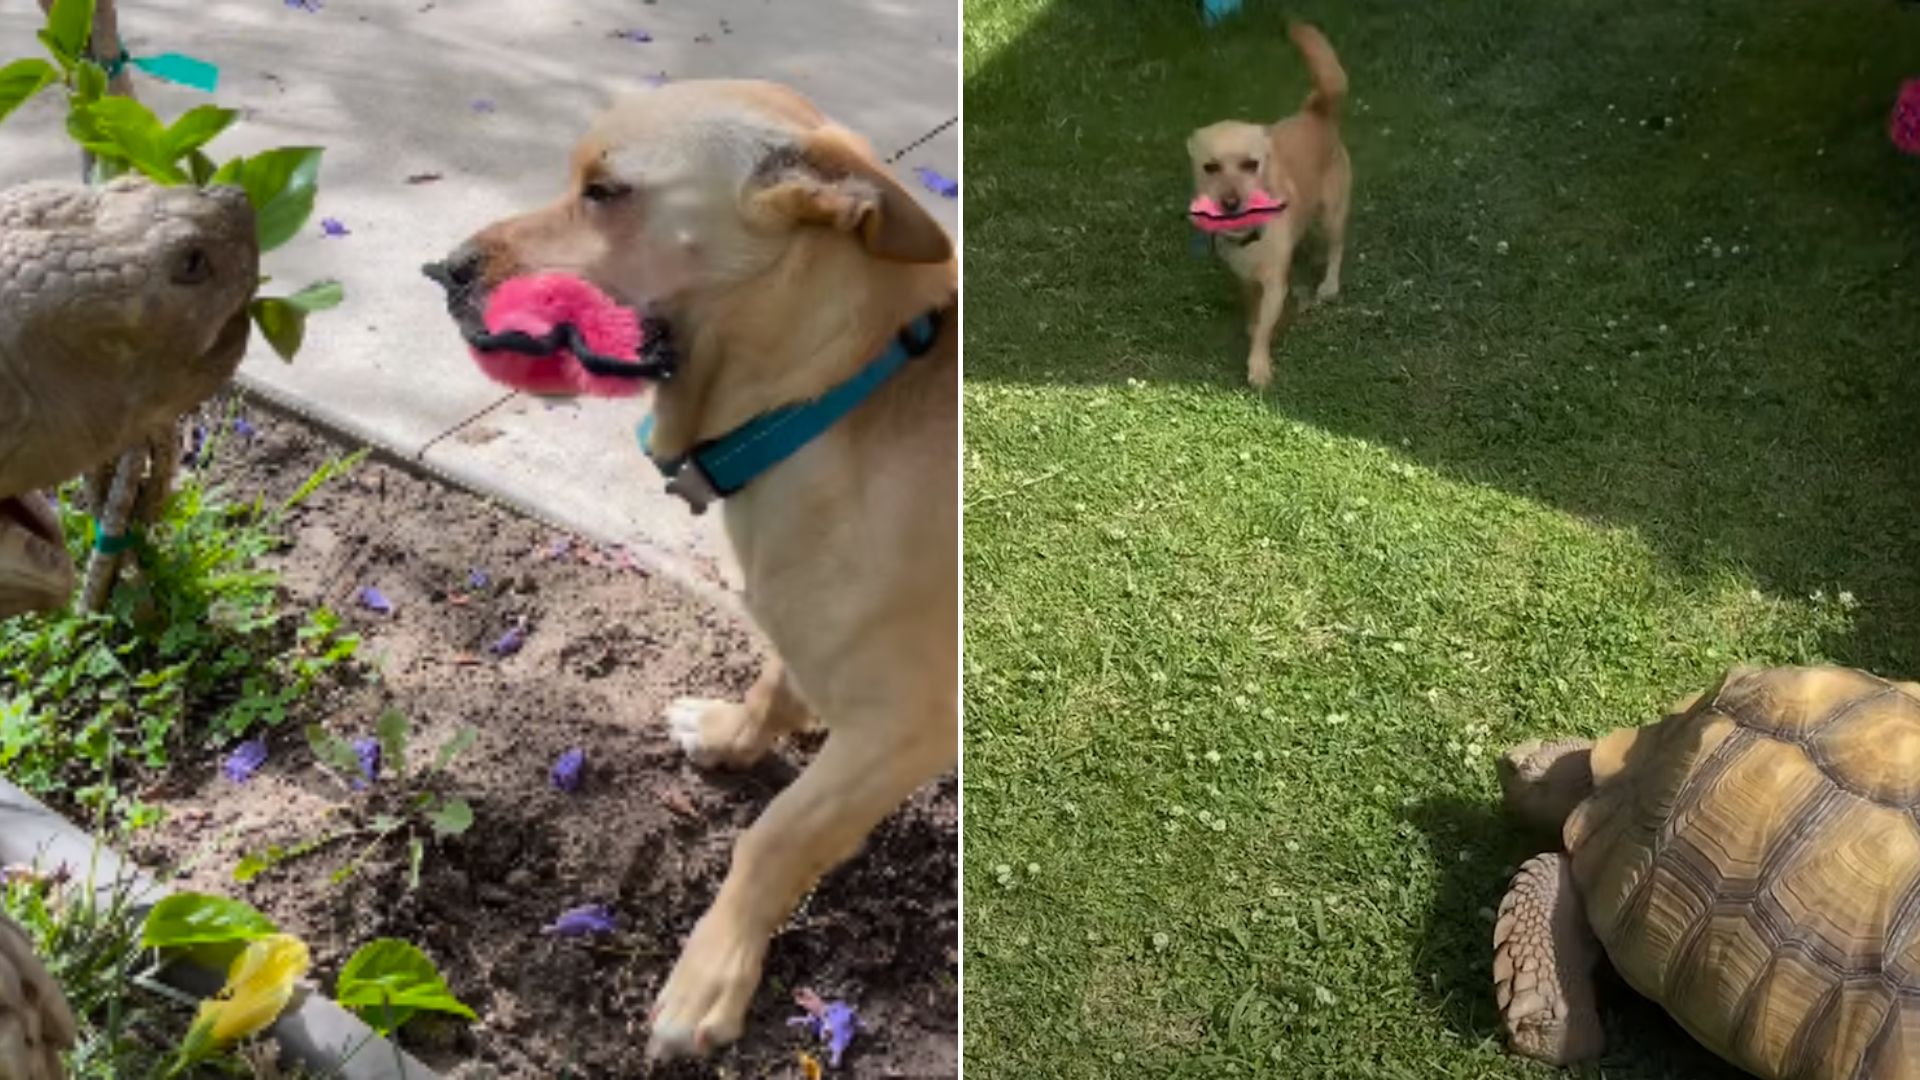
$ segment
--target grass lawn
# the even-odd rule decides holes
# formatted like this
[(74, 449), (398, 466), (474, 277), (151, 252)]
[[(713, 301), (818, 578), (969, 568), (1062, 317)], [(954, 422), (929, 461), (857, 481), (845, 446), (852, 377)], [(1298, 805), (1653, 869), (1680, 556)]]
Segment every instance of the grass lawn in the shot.
[[(1269, 120), (1297, 106), (1307, 82), (1272, 3), (1209, 33), (1189, 2), (966, 0), (967, 437), (966, 1038), (969, 1077), (1544, 1077), (1501, 1053), (1489, 976), (1491, 914), (1512, 868), (1536, 846), (1496, 813), (1493, 756), (1520, 738), (1642, 722), (1735, 662), (1837, 661), (1920, 674), (1920, 167), (1893, 152), (1884, 128), (1900, 79), (1920, 73), (1920, 10), (1893, 1), (1312, 3), (1289, 13), (1319, 21), (1341, 53), (1354, 87), (1345, 130), (1358, 176), (1344, 297), (1289, 319), (1266, 397), (1246, 390), (1240, 300), (1225, 268), (1188, 252), (1186, 131), (1229, 114)], [(1650, 1005), (1612, 993), (1607, 1078), (1728, 1076)], [(1295, 274), (1296, 291), (1318, 283), (1318, 260)]]

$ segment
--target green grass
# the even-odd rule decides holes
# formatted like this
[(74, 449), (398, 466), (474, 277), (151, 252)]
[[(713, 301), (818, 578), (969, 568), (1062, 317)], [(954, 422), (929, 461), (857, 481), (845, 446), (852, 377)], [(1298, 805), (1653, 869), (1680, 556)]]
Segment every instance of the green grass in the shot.
[[(1287, 12), (1319, 21), (1343, 56), (1355, 89), (1346, 129), (1358, 182), (1344, 297), (1290, 319), (1268, 396), (1246, 391), (1239, 296), (1224, 268), (1188, 255), (1186, 131), (1226, 115), (1271, 119), (1299, 103), (1306, 79), (1271, 4), (1208, 33), (1191, 5), (1095, 0), (967, 0), (967, 344), (966, 1059), (981, 1078), (1549, 1076), (1503, 1055), (1489, 985), (1491, 914), (1510, 870), (1536, 846), (1497, 814), (1492, 758), (1518, 739), (1643, 722), (1736, 662), (1836, 661), (1920, 673), (1920, 244), (1920, 163), (1894, 154), (1884, 124), (1900, 79), (1920, 73), (1920, 12), (1889, 2), (1317, 4)], [(1607, 1078), (1730, 1076), (1652, 1008), (1613, 987)], [(1296, 270), (1296, 290), (1318, 283), (1317, 260)]]

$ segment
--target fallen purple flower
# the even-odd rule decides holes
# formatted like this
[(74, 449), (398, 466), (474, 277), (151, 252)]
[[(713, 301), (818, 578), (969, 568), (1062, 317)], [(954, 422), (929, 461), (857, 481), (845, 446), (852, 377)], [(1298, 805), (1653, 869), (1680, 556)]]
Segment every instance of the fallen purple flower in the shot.
[(814, 1037), (827, 1043), (830, 1066), (839, 1068), (843, 1056), (858, 1030), (858, 1017), (853, 1007), (843, 1002), (834, 1001), (820, 1004), (816, 1012), (810, 1003), (802, 1003), (810, 1009), (807, 1014), (789, 1019), (788, 1026), (805, 1026)]
[(335, 218), (328, 217), (322, 219), (320, 223), (323, 234), (328, 237), (342, 237), (350, 235), (350, 231), (342, 222)]
[(239, 744), (230, 754), (221, 769), (226, 778), (235, 783), (242, 783), (249, 779), (265, 762), (268, 752), (264, 738), (257, 737)]
[(943, 197), (951, 199), (957, 198), (959, 193), (958, 181), (945, 176), (936, 170), (925, 166), (916, 166), (915, 171), (923, 185), (930, 191)]
[(554, 543), (551, 547), (548, 554), (548, 559), (559, 559), (566, 556), (572, 551), (573, 543), (571, 539), (562, 539)]
[(545, 932), (564, 937), (580, 937), (595, 934), (611, 933), (616, 929), (614, 917), (605, 905), (593, 904), (574, 908), (562, 913), (553, 924), (543, 928)]
[(381, 764), (381, 746), (377, 739), (370, 737), (361, 737), (353, 740), (353, 748), (358, 760), (360, 771), (364, 780), (355, 780), (353, 785), (357, 790), (378, 781)]
[(232, 424), (234, 432), (243, 438), (248, 439), (254, 438), (258, 431), (244, 416), (234, 416)]
[(285, 6), (291, 9), (302, 10), (312, 13), (317, 13), (324, 5), (322, 0), (285, 0)]
[(492, 113), (496, 111), (496, 105), (491, 99), (475, 99), (471, 104), (474, 111), (481, 113)]
[(611, 36), (621, 39), (638, 43), (648, 43), (653, 41), (653, 37), (648, 31), (641, 29), (626, 29), (613, 32)]
[(490, 575), (482, 568), (472, 568), (469, 573), (467, 580), (470, 587), (474, 589), (481, 589), (487, 587), (490, 583)]
[(188, 445), (183, 453), (181, 464), (190, 469), (197, 468), (202, 464), (207, 436), (206, 428), (202, 424), (195, 422), (190, 430), (187, 441)]
[(665, 85), (670, 81), (668, 75), (663, 71), (656, 74), (642, 77), (641, 81), (650, 87), (657, 88)]
[(553, 785), (562, 791), (571, 793), (577, 791), (581, 783), (585, 762), (584, 750), (576, 747), (563, 753), (554, 764), (550, 774)]
[(489, 651), (496, 656), (509, 656), (519, 653), (525, 641), (525, 629), (523, 625), (517, 624), (511, 628), (489, 647)]
[(394, 605), (378, 588), (369, 585), (361, 588), (358, 593), (358, 599), (362, 606), (381, 614), (388, 615), (392, 614), (394, 610)]

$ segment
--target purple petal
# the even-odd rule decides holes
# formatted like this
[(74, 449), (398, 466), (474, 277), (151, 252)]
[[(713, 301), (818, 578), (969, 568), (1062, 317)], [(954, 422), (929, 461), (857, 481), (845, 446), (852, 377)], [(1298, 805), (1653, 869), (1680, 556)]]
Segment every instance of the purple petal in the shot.
[(576, 937), (613, 932), (616, 928), (614, 917), (605, 905), (593, 904), (574, 908), (562, 913), (554, 923), (544, 928), (545, 932), (564, 937)]
[(496, 105), (491, 99), (475, 99), (471, 104), (474, 111), (481, 113), (492, 113), (496, 111)]
[(581, 783), (585, 762), (584, 749), (574, 748), (563, 753), (552, 767), (550, 774), (553, 785), (560, 790), (569, 793), (577, 791)]
[(641, 81), (651, 87), (657, 88), (665, 85), (670, 81), (668, 75), (663, 71), (659, 72), (658, 74), (643, 76)]
[(950, 199), (958, 198), (959, 186), (957, 180), (949, 178), (932, 168), (924, 166), (916, 166), (915, 171), (922, 183), (929, 191)]
[(394, 604), (376, 587), (370, 585), (361, 587), (358, 593), (358, 599), (362, 606), (381, 614), (392, 614), (394, 610)]
[(285, 6), (290, 9), (301, 10), (316, 14), (324, 5), (322, 0), (285, 0)]
[(320, 223), (324, 235), (330, 237), (342, 237), (350, 235), (350, 231), (342, 222), (335, 218), (328, 217), (322, 219)]
[(207, 434), (205, 426), (196, 422), (189, 432), (187, 448), (183, 454), (181, 463), (189, 468), (198, 468), (202, 463)]
[(840, 1066), (842, 1057), (856, 1034), (858, 1019), (853, 1007), (843, 1002), (829, 1002), (820, 1024), (828, 1045), (830, 1063), (835, 1069)]
[(524, 645), (525, 639), (525, 626), (516, 624), (489, 647), (489, 651), (496, 656), (510, 656), (518, 653)]
[(648, 31), (641, 29), (627, 29), (614, 32), (612, 36), (637, 43), (647, 43), (652, 41), (653, 37)]
[(370, 737), (360, 737), (353, 740), (353, 746), (364, 781), (356, 780), (353, 786), (360, 788), (378, 781), (381, 764), (381, 748), (377, 739)]
[(571, 539), (562, 539), (554, 543), (549, 550), (548, 559), (558, 559), (567, 555), (572, 551), (573, 543)]
[(487, 587), (490, 583), (490, 575), (482, 568), (472, 568), (469, 573), (467, 580), (470, 588), (479, 589)]
[(266, 760), (268, 753), (264, 738), (258, 737), (241, 743), (232, 751), (223, 765), (222, 770), (226, 778), (235, 783), (245, 782), (257, 771)]
[(233, 419), (232, 425), (234, 432), (243, 438), (250, 439), (256, 436), (257, 430), (245, 417), (236, 415)]

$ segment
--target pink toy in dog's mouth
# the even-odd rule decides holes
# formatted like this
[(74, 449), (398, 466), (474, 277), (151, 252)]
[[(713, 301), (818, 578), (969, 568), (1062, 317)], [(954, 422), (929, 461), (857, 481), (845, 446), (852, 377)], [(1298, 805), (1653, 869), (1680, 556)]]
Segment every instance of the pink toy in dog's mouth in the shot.
[(1279, 216), (1287, 204), (1265, 192), (1256, 190), (1249, 195), (1245, 203), (1229, 214), (1213, 198), (1197, 195), (1188, 208), (1189, 220), (1198, 228), (1209, 233), (1221, 233), (1242, 231), (1260, 226)]
[(508, 279), (492, 292), (482, 317), (484, 329), (467, 337), (472, 355), (483, 372), (496, 381), (526, 393), (547, 396), (627, 397), (637, 395), (649, 382), (670, 379), (674, 368), (664, 326), (621, 305), (592, 284), (572, 274), (541, 273)]

